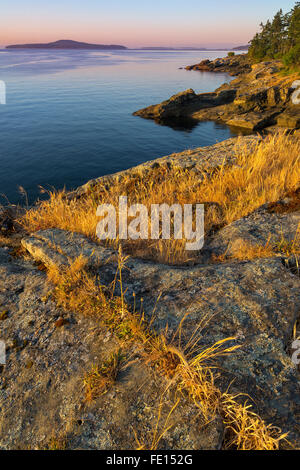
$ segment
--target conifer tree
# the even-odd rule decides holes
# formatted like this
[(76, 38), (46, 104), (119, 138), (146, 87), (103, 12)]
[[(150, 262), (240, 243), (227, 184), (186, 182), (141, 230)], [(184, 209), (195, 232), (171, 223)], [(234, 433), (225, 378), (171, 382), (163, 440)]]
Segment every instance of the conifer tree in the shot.
[(282, 59), (286, 65), (295, 65), (300, 64), (300, 2), (296, 2), (295, 6), (291, 11), (284, 15), (282, 9), (276, 13), (272, 21), (267, 20), (266, 24), (260, 23), (261, 31), (255, 35), (250, 43), (249, 56), (257, 60), (278, 59)]

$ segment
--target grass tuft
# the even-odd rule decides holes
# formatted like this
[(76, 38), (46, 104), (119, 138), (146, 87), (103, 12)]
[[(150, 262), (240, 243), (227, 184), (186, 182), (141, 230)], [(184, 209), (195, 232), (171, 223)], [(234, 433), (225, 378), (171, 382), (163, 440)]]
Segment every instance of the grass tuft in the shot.
[(93, 365), (91, 370), (84, 379), (85, 394), (86, 394), (85, 400), (89, 402), (98, 397), (108, 392), (108, 391), (114, 384), (121, 369), (124, 364), (125, 356), (120, 348), (117, 352), (112, 353), (110, 357), (100, 365)]
[[(250, 146), (238, 138), (234, 149), (235, 164), (231, 166), (224, 165), (208, 173), (196, 174), (190, 171), (168, 170), (163, 168), (153, 169), (146, 175), (129, 175), (107, 188), (101, 182), (87, 194), (78, 199), (69, 199), (65, 192), (50, 192), (48, 200), (40, 202), (36, 207), (26, 212), (20, 222), (29, 233), (52, 227), (81, 233), (95, 240), (97, 223), (96, 210), (98, 204), (108, 203), (118, 207), (118, 199), (120, 195), (128, 195), (128, 204), (142, 203), (150, 210), (151, 204), (196, 204), (202, 203), (206, 204), (205, 230), (207, 235), (217, 227), (221, 227), (249, 214), (265, 203), (275, 203), (287, 194), (298, 190), (300, 178), (300, 140), (281, 131)], [(191, 260), (191, 254), (185, 250), (185, 240), (163, 240), (128, 240), (122, 243), (126, 253), (141, 257), (172, 264), (180, 264)], [(112, 246), (118, 247), (119, 241), (112, 241)]]

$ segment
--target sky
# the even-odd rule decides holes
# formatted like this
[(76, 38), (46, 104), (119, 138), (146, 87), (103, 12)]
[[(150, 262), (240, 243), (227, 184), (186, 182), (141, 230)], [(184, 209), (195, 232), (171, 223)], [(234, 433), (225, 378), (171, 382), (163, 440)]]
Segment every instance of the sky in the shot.
[(39, 42), (49, 42), (61, 39), (67, 39), (102, 44), (120, 44), (131, 48), (147, 46), (191, 47), (232, 47), (246, 44), (259, 29), (260, 22), (272, 17), (281, 7), (286, 12), (295, 5), (295, 0), (253, 0), (246, 2), (237, 0), (134, 0), (2, 0), (0, 18), (0, 45)]

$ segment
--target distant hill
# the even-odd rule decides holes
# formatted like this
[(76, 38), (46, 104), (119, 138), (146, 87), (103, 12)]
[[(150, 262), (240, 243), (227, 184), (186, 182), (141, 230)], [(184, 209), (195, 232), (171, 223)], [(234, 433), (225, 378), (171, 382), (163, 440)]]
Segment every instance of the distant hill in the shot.
[[(128, 48), (124, 46), (120, 45), (113, 45), (93, 44), (82, 42), (75, 41), (71, 40), (58, 40), (58, 41), (47, 43), (19, 44), (6, 46), (6, 49), (76, 49), (99, 50), (128, 50)], [(166, 51), (178, 50), (185, 51), (218, 51), (237, 50), (235, 51), (244, 50), (248, 50), (249, 45), (245, 46), (241, 46), (230, 49), (231, 48), (218, 48), (218, 49), (199, 47), (180, 47), (176, 48), (172, 47), (159, 47), (155, 46), (151, 47), (144, 47), (134, 50), (140, 50), (149, 51), (147, 50)]]
[(94, 49), (101, 50), (123, 50), (128, 49), (124, 46), (120, 45), (113, 45), (91, 44), (83, 42), (79, 42), (70, 40), (57, 40), (59, 41), (48, 43), (36, 43), (32, 44), (12, 45), (6, 46), (7, 49), (91, 49), (96, 50)]
[(154, 47), (149, 46), (147, 47), (143, 47), (137, 50), (142, 50), (149, 51), (153, 50), (154, 51), (175, 51), (179, 50), (184, 51), (201, 51), (208, 50), (205, 48), (200, 48), (202, 47), (197, 48), (193, 47), (180, 47), (176, 48), (172, 47), (162, 47), (152, 46)]
[(248, 45), (240, 46), (233, 48), (232, 50), (240, 51), (241, 50), (248, 50), (250, 46), (249, 43)]
[(237, 50), (235, 51), (244, 50), (248, 50), (249, 46), (249, 45), (245, 46), (241, 46), (233, 48), (228, 47), (226, 48), (215, 48), (195, 47), (176, 47), (178, 48), (170, 47), (143, 47), (135, 50), (140, 50), (149, 51), (153, 50), (154, 51), (204, 51), (202, 52), (209, 51), (207, 52), (216, 51), (230, 51)]

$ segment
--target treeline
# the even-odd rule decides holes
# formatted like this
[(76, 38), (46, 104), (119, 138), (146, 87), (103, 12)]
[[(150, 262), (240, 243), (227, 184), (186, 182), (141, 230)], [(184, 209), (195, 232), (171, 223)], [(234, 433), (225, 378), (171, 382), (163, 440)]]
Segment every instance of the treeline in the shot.
[(281, 9), (274, 17), (272, 22), (268, 20), (266, 24), (261, 23), (261, 32), (256, 34), (250, 43), (249, 55), (256, 60), (275, 59), (282, 59), (285, 65), (289, 66), (298, 65), (300, 64), (300, 2), (296, 2), (295, 7), (285, 15)]

